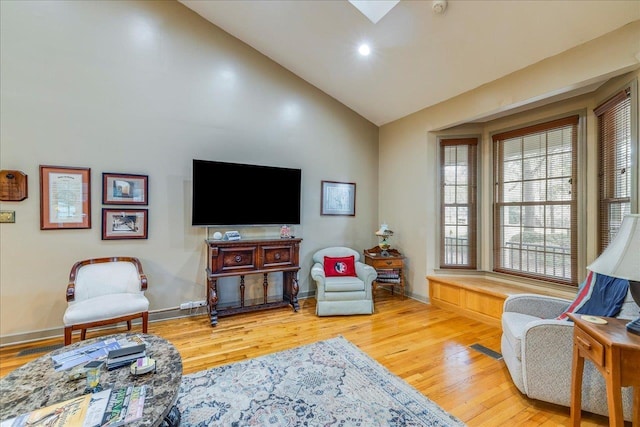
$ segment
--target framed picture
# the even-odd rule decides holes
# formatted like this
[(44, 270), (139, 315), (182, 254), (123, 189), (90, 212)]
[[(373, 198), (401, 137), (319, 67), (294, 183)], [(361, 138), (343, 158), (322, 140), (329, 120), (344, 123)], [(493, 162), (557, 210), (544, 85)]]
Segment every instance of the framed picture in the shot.
[(148, 235), (148, 209), (112, 209), (102, 208), (102, 240), (133, 239), (147, 239)]
[(78, 229), (91, 228), (90, 195), (90, 168), (63, 167), (40, 165), (40, 230), (65, 229)]
[(148, 205), (148, 175), (121, 174), (109, 173), (103, 173), (103, 204), (108, 205), (112, 204), (125, 205)]
[(355, 183), (348, 183), (329, 181), (322, 181), (321, 200), (321, 215), (334, 215), (355, 216), (355, 207), (356, 185)]

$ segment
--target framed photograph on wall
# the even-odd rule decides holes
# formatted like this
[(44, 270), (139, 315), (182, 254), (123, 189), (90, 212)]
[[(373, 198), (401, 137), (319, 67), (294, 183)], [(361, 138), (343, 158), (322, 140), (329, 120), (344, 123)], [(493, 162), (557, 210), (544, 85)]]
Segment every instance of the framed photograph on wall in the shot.
[(80, 229), (91, 228), (90, 195), (90, 168), (67, 167), (40, 165), (40, 230), (67, 229)]
[(148, 209), (114, 209), (102, 208), (102, 240), (135, 239), (148, 239)]
[(103, 173), (103, 204), (108, 205), (118, 204), (119, 205), (148, 205), (148, 176), (146, 175)]
[(355, 183), (349, 183), (330, 181), (321, 181), (321, 215), (332, 215), (355, 216), (355, 207), (356, 185)]

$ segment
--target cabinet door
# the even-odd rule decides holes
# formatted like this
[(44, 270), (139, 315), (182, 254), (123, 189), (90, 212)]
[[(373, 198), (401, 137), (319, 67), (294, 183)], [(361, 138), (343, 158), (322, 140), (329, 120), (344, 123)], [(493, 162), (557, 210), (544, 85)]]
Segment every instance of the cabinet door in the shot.
[(262, 253), (262, 268), (285, 267), (296, 266), (293, 245), (288, 245), (284, 246), (280, 245), (274, 246), (265, 246), (267, 245), (261, 247)]
[(226, 273), (248, 271), (255, 270), (257, 267), (257, 246), (248, 246), (244, 247), (220, 248), (216, 262), (211, 263), (217, 267), (215, 273)]

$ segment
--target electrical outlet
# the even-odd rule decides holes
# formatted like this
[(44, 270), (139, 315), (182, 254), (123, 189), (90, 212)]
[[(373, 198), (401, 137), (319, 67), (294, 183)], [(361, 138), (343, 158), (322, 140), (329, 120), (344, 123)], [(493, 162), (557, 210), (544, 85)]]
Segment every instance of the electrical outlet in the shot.
[(183, 310), (191, 309), (192, 307), (192, 302), (186, 302), (181, 304), (180, 305), (180, 309)]
[(201, 301), (196, 301), (192, 302), (192, 307), (196, 308), (197, 307), (203, 307), (207, 305), (206, 301), (204, 300), (199, 300)]

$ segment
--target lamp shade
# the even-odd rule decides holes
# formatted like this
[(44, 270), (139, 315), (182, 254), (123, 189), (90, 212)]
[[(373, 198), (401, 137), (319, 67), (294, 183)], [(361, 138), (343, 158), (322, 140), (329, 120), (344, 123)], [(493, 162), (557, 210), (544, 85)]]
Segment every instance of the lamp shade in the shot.
[(389, 236), (393, 235), (393, 231), (392, 231), (388, 229), (388, 225), (385, 223), (383, 223), (378, 231), (375, 232), (376, 235), (381, 236)]
[(636, 281), (640, 281), (640, 214), (631, 214), (624, 217), (618, 232), (613, 240), (596, 260), (586, 268), (596, 273), (618, 278)]

